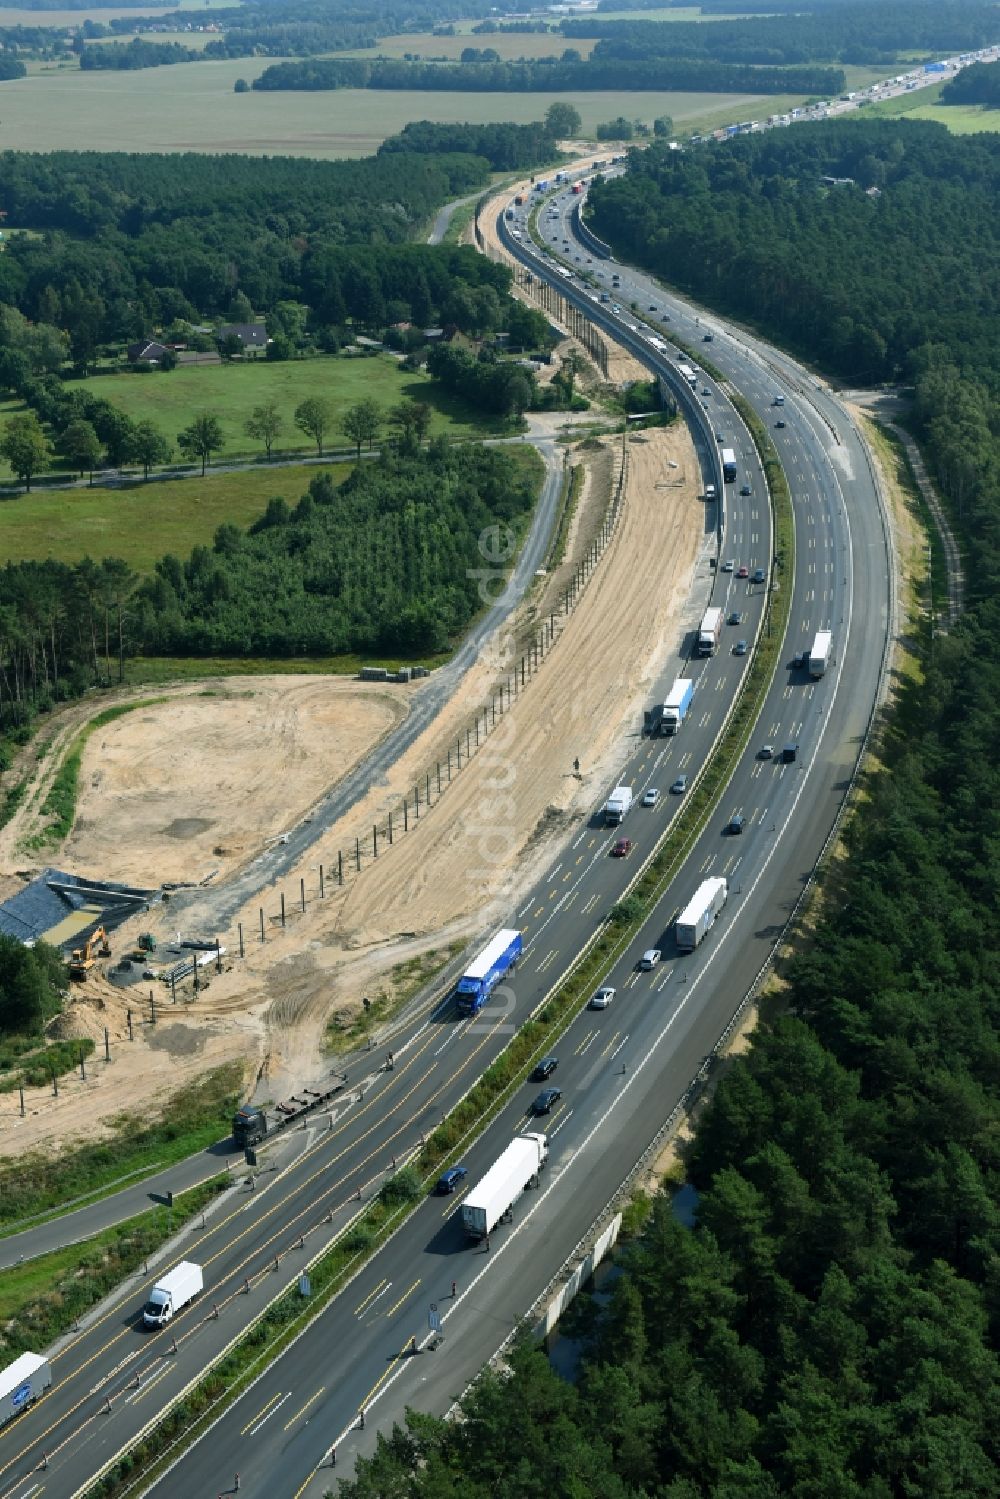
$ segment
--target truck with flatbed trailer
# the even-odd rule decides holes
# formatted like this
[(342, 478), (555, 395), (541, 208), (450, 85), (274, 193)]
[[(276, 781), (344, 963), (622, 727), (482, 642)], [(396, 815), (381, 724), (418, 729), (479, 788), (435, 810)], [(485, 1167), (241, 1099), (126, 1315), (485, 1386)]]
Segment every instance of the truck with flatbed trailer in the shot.
[(202, 1292), (204, 1285), (202, 1268), (193, 1262), (181, 1261), (159, 1280), (153, 1288), (143, 1312), (143, 1322), (148, 1327), (162, 1327)]
[(458, 981), (455, 992), (456, 1004), (460, 1014), (476, 1015), (488, 1000), (491, 992), (505, 975), (514, 968), (523, 950), (522, 934), (519, 930), (503, 929), (492, 938), (490, 942), (476, 957)]
[(464, 1200), (461, 1210), (463, 1226), (469, 1236), (476, 1239), (486, 1238), (529, 1186), (537, 1183), (548, 1153), (548, 1142), (545, 1133), (525, 1132), (515, 1137), (494, 1164)]
[(828, 631), (821, 631), (816, 633), (813, 644), (808, 654), (808, 668), (810, 676), (814, 679), (819, 679), (824, 675), (831, 657), (832, 647), (832, 633)]
[(25, 1351), (0, 1372), (0, 1428), (5, 1425), (40, 1398), (52, 1383), (51, 1365), (44, 1356)]
[(705, 611), (699, 628), (698, 639), (698, 654), (703, 657), (713, 655), (718, 648), (721, 635), (724, 613), (722, 607), (711, 607)]
[(711, 877), (703, 881), (688, 904), (676, 919), (676, 942), (679, 952), (693, 952), (714, 924), (727, 899), (728, 885), (725, 877)]
[(678, 732), (684, 721), (693, 698), (694, 690), (693, 680), (684, 678), (674, 679), (670, 692), (661, 709), (659, 731), (662, 736), (673, 736)]
[(255, 1144), (266, 1136), (268, 1128), (267, 1116), (263, 1110), (251, 1104), (245, 1104), (238, 1109), (234, 1116), (233, 1125), (233, 1139), (237, 1146), (244, 1147)]
[(630, 809), (633, 799), (633, 792), (631, 787), (626, 785), (618, 785), (612, 792), (605, 805), (604, 812), (605, 826), (619, 826)]

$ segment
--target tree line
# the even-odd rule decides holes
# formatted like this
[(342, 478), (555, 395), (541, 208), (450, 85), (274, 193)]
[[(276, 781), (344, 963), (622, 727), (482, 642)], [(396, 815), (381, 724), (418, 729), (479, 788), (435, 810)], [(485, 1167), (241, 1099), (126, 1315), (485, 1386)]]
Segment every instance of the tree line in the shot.
[(81, 70), (134, 70), (202, 60), (204, 56), (204, 49), (191, 47), (175, 42), (157, 42), (136, 36), (131, 42), (98, 43), (82, 46), (80, 50), (79, 63)]
[[(316, 477), (294, 506), (275, 496), (260, 519), (246, 531), (227, 523), (218, 529), (212, 547), (196, 546), (186, 559), (166, 555), (149, 580), (141, 581), (121, 559), (8, 563), (0, 574), (0, 729), (17, 742), (26, 742), (33, 716), (96, 685), (109, 685), (121, 663), (136, 654), (269, 656), (326, 655), (348, 652), (434, 653), (445, 649), (463, 632), (480, 606), (475, 580), (480, 535), (496, 523), (522, 530), (535, 500), (535, 475), (528, 460), (482, 446), (453, 447), (437, 438), (421, 449), (429, 414), (416, 403), (406, 403), (389, 416), (397, 435), (374, 461), (363, 463), (339, 486), (327, 472)], [(380, 417), (357, 407), (357, 445), (378, 437)], [(0, 741), (0, 772), (8, 766), (11, 752)]]
[[(556, 106), (548, 112), (544, 121), (521, 124), (507, 122), (450, 124), (427, 121), (409, 122), (399, 134), (387, 138), (378, 149), (379, 156), (404, 152), (443, 154), (466, 151), (489, 162), (491, 169), (498, 171), (529, 169), (546, 163), (557, 154), (556, 143), (561, 136), (574, 133), (562, 128), (563, 110), (568, 108), (576, 121), (575, 129), (579, 129), (579, 116), (571, 106)], [(555, 109), (554, 119), (559, 129), (549, 122)]]
[(941, 88), (940, 99), (942, 103), (958, 105), (971, 104), (983, 104), (992, 108), (1000, 107), (1000, 64), (974, 63), (964, 68)]
[(520, 62), (427, 63), (386, 59), (319, 59), (271, 64), (252, 84), (252, 89), (316, 91), (350, 88), (477, 92), (587, 91), (611, 89), (773, 93), (838, 94), (846, 82), (842, 69), (816, 65), (791, 67), (757, 67), (706, 60), (647, 57), (634, 59), (602, 58), (585, 62), (548, 59)]
[(814, 62), (857, 64), (889, 64), (917, 50), (944, 54), (976, 50), (996, 40), (996, 12), (990, 1), (936, 0), (895, 0), (875, 6), (853, 0), (838, 4), (820, 8), (796, 7), (798, 14), (755, 15), (745, 19), (691, 22), (580, 18), (563, 20), (561, 29), (567, 37), (598, 37), (590, 62), (606, 58), (641, 59), (651, 56), (709, 60), (732, 64), (797, 65)]

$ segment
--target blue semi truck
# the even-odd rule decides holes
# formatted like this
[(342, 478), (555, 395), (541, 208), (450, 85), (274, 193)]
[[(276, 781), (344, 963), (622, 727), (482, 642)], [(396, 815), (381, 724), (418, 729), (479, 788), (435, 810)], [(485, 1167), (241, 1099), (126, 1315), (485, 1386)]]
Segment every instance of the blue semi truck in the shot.
[(505, 929), (500, 931), (478, 955), (457, 983), (456, 998), (459, 1014), (475, 1015), (487, 1001), (492, 990), (515, 965), (522, 952), (522, 936), (519, 930)]

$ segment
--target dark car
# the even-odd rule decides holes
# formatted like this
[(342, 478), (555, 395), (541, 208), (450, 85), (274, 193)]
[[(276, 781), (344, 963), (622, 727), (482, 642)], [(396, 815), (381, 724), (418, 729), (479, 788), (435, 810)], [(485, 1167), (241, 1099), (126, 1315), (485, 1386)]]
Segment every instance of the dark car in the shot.
[(730, 819), (726, 830), (729, 835), (741, 835), (745, 824), (745, 817), (740, 814), (736, 814)]
[(631, 840), (627, 838), (620, 838), (615, 843), (612, 849), (612, 856), (617, 857), (627, 857), (631, 850), (633, 845)]
[(541, 1059), (535, 1067), (532, 1073), (532, 1080), (537, 1081), (544, 1081), (553, 1073), (558, 1065), (558, 1058), (554, 1056), (548, 1056)]
[(784, 420), (780, 420), (775, 423), (776, 429), (783, 429), (787, 426)]
[(756, 568), (753, 573), (752, 578), (752, 582), (756, 584), (764, 584), (766, 577), (765, 570), (762, 568)]
[(733, 654), (741, 657), (746, 655), (748, 650), (748, 643), (746, 639), (741, 639), (736, 642)]
[(703, 334), (703, 342), (710, 342), (714, 341), (714, 335), (710, 333)]
[(745, 484), (741, 487), (740, 492), (741, 496), (747, 497), (752, 495), (752, 489), (750, 485)]
[(447, 1195), (453, 1193), (468, 1174), (467, 1168), (460, 1165), (448, 1169), (437, 1181), (436, 1192), (440, 1195)]
[(728, 620), (728, 624), (731, 626), (739, 626), (743, 621), (743, 612), (735, 610), (730, 613)]
[(795, 670), (803, 668), (808, 663), (808, 652), (804, 651), (794, 655), (791, 661), (791, 668)]
[(783, 748), (781, 758), (783, 763), (795, 763), (799, 747), (797, 743), (788, 743)]
[(537, 1095), (531, 1106), (531, 1112), (536, 1115), (542, 1115), (550, 1113), (552, 1108), (562, 1095), (561, 1090), (553, 1087), (545, 1089)]

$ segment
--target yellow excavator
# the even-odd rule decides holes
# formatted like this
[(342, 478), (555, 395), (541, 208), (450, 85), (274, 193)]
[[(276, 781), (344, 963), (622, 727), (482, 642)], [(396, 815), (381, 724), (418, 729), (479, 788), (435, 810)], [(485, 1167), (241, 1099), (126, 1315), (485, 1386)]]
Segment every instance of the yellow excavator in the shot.
[(91, 934), (83, 947), (72, 951), (69, 968), (71, 978), (79, 980), (86, 978), (99, 957), (111, 957), (111, 950), (104, 926), (99, 926)]

